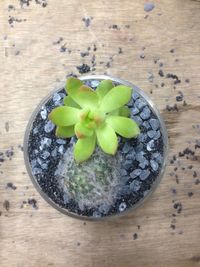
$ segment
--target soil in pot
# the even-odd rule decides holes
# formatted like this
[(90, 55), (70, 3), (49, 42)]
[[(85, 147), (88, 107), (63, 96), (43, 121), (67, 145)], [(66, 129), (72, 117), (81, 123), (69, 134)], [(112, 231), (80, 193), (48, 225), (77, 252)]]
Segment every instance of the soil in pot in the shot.
[[(164, 144), (161, 126), (158, 118), (149, 104), (138, 92), (133, 92), (131, 101), (127, 104), (131, 110), (131, 117), (140, 125), (141, 133), (136, 139), (126, 139), (119, 137), (119, 148), (115, 157), (107, 155), (97, 148), (91, 158), (87, 161), (81, 164), (77, 164), (73, 158), (73, 145), (76, 140), (74, 137), (70, 139), (60, 139), (55, 136), (55, 126), (48, 119), (48, 115), (53, 108), (62, 104), (64, 98), (66, 94), (63, 87), (50, 97), (40, 108), (34, 119), (29, 133), (27, 154), (32, 174), (40, 188), (46, 195), (50, 199), (58, 206), (70, 213), (91, 218), (98, 218), (117, 214), (135, 206), (148, 195), (159, 178), (163, 166), (164, 148)], [(85, 83), (95, 89), (100, 81), (98, 80), (86, 80)]]

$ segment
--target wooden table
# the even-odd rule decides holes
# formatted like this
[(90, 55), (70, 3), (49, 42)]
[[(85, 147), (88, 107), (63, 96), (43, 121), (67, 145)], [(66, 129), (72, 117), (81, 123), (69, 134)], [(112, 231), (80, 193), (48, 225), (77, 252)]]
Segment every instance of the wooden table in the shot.
[[(49, 0), (37, 5), (34, 0), (22, 5), (16, 0), (1, 0), (0, 5), (0, 45), (1, 49), (0, 80), (0, 152), (7, 153), (11, 160), (5, 156), (5, 161), (0, 163), (0, 267), (44, 267), (48, 266), (87, 267), (172, 266), (181, 267), (200, 266), (200, 179), (200, 150), (197, 143), (199, 139), (200, 127), (200, 2), (188, 0), (154, 0), (155, 8), (149, 12), (144, 11), (144, 1), (136, 0), (111, 1), (77, 0)], [(169, 163), (163, 179), (157, 190), (144, 206), (129, 215), (113, 221), (97, 222), (83, 222), (64, 216), (52, 208), (39, 196), (26, 173), (21, 148), (25, 128), (32, 112), (42, 98), (70, 73), (79, 74), (76, 67), (87, 63), (91, 69), (90, 73), (101, 74), (105, 73), (131, 81), (148, 93), (161, 111), (166, 121), (170, 140)], [(34, 209), (26, 200), (34, 198), (37, 202), (38, 209)], [(83, 57), (79, 53), (87, 51), (90, 46), (89, 56)], [(18, 189), (7, 188), (7, 183), (13, 183)], [(189, 147), (184, 157), (181, 151)], [(166, 78), (167, 74), (177, 75), (172, 78)], [(10, 207), (6, 206), (6, 200), (10, 202)]]

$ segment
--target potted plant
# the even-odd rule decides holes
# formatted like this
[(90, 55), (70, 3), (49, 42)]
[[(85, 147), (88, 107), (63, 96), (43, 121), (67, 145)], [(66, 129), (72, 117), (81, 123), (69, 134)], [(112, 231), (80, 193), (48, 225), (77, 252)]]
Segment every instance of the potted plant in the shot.
[(72, 77), (67, 80), (66, 86), (55, 90), (42, 101), (33, 114), (27, 127), (24, 143), (24, 150), (25, 160), (28, 172), (34, 184), (43, 197), (54, 207), (64, 213), (78, 218), (89, 219), (93, 220), (123, 213), (138, 206), (151, 194), (162, 177), (166, 163), (167, 145), (167, 135), (165, 126), (159, 113), (152, 102), (140, 89), (128, 82), (111, 77), (94, 75), (77, 79)]

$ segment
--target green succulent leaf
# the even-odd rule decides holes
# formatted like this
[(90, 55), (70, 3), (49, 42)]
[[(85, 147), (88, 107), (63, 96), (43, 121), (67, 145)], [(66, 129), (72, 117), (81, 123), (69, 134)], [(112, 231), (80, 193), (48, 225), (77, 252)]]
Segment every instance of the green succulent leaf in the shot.
[(77, 124), (76, 122), (75, 129), (75, 133), (77, 137), (77, 138), (81, 138), (90, 137), (92, 136), (94, 132), (93, 129), (87, 127), (85, 123), (83, 122), (78, 122)]
[(68, 126), (73, 125), (77, 122), (79, 118), (80, 110), (72, 107), (62, 106), (58, 107), (57, 107), (51, 111), (50, 115), (49, 113), (49, 118), (55, 125), (60, 126)]
[(128, 117), (129, 117), (131, 112), (130, 113), (130, 109), (126, 106), (124, 106), (120, 108), (119, 111), (119, 116)]
[(69, 138), (75, 135), (74, 126), (57, 126), (56, 131), (56, 136), (62, 138)]
[(98, 98), (97, 93), (90, 88), (90, 87), (83, 85), (81, 86), (80, 86), (76, 92), (72, 95), (71, 96), (74, 101), (83, 108), (95, 108), (98, 104)]
[(73, 98), (73, 95), (76, 94), (77, 90), (83, 85), (83, 82), (76, 78), (72, 77), (71, 77), (67, 79), (66, 85), (65, 89), (66, 89), (67, 94)]
[(104, 97), (101, 102), (100, 106), (100, 110), (104, 112), (110, 112), (119, 108), (128, 103), (131, 97), (132, 89), (132, 88), (126, 86), (120, 85), (111, 89)]
[(74, 147), (74, 157), (77, 162), (82, 162), (86, 160), (92, 155), (95, 148), (96, 142), (96, 137), (94, 134), (93, 136), (81, 139), (78, 139), (78, 140)]
[(89, 119), (93, 120), (96, 124), (97, 125), (98, 125), (103, 122), (105, 118), (105, 114), (101, 111), (97, 109), (93, 109), (95, 110), (89, 112), (88, 117)]
[(120, 111), (120, 109), (117, 109), (109, 113), (109, 115), (113, 115), (118, 116)]
[(111, 80), (105, 80), (101, 81), (99, 85), (97, 87), (96, 91), (98, 96), (100, 100), (111, 90), (114, 86)]
[(128, 107), (126, 106), (124, 106), (111, 112), (108, 114), (118, 116), (129, 117), (130, 113), (130, 111)]
[(112, 127), (105, 123), (102, 127), (99, 127), (95, 130), (96, 132), (98, 143), (102, 150), (106, 153), (114, 155), (116, 153), (118, 144), (117, 137), (115, 132)]
[(80, 106), (69, 96), (65, 96), (63, 103), (64, 101), (64, 105), (71, 107), (79, 108), (80, 110)]
[(108, 116), (106, 120), (107, 124), (111, 126), (115, 132), (122, 136), (126, 138), (130, 138), (135, 137), (140, 133), (140, 130), (136, 122), (129, 118), (118, 116)]

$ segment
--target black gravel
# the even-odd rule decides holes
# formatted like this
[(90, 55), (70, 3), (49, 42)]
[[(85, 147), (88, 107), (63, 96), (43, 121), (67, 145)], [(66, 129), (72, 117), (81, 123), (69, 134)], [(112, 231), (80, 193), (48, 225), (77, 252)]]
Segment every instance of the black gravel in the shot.
[(3, 206), (6, 211), (9, 211), (10, 207), (10, 202), (7, 200), (6, 199), (3, 203)]
[(91, 25), (91, 21), (93, 18), (94, 17), (89, 17), (85, 18), (86, 17), (82, 18), (82, 20), (85, 24), (86, 27), (89, 27)]
[(164, 73), (163, 70), (160, 69), (158, 73), (160, 77), (164, 77)]
[(181, 83), (181, 81), (176, 74), (168, 73), (166, 76), (166, 78), (171, 79), (175, 80), (174, 81), (174, 83), (175, 85)]
[[(123, 211), (133, 206), (147, 195), (159, 175), (163, 162), (163, 140), (159, 122), (157, 117), (153, 112), (151, 108), (145, 100), (139, 94), (134, 93), (132, 98), (128, 105), (132, 112), (131, 117), (140, 125), (141, 133), (137, 139), (128, 139), (120, 138), (119, 146), (119, 150), (123, 158), (121, 168), (122, 172), (121, 174), (122, 178), (127, 180), (126, 185), (119, 194), (114, 206), (105, 214), (100, 214), (101, 217), (105, 216), (115, 214)], [(69, 144), (70, 139), (60, 139), (55, 136), (55, 126), (49, 121), (47, 117), (50, 111), (56, 106), (62, 105), (65, 94), (64, 88), (53, 94), (51, 99), (40, 109), (33, 123), (29, 138), (28, 149), (28, 156), (30, 164), (32, 168), (32, 172), (43, 192), (54, 202), (61, 207), (69, 211), (80, 215), (92, 217), (94, 213), (99, 213), (99, 207), (81, 210), (75, 201), (71, 200), (67, 204), (63, 197), (63, 192), (55, 178), (55, 172), (59, 163)], [(98, 85), (98, 81), (86, 81), (85, 84), (94, 88)]]
[(153, 3), (148, 2), (144, 4), (144, 11), (148, 12), (152, 11), (155, 7), (154, 3)]
[(135, 233), (133, 235), (133, 240), (134, 240), (138, 239), (138, 235), (139, 234)]
[(16, 190), (17, 188), (13, 183), (9, 182), (8, 184), (7, 182), (6, 188), (9, 188), (13, 190)]
[(82, 74), (90, 72), (90, 66), (86, 64), (81, 64), (83, 65), (79, 66), (76, 67), (80, 74)]
[(28, 204), (31, 205), (34, 209), (38, 209), (37, 202), (34, 198), (30, 198), (32, 199), (28, 199)]

